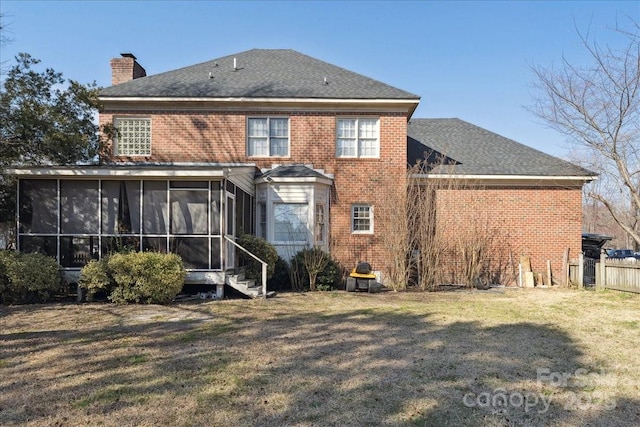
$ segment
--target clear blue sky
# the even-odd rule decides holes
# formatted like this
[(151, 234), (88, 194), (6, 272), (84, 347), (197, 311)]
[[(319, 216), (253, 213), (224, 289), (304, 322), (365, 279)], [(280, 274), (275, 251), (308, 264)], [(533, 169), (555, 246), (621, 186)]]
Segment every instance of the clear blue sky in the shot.
[(616, 43), (607, 28), (614, 27), (617, 20), (628, 23), (626, 15), (640, 22), (640, 1), (574, 1), (554, 2), (532, 1), (390, 1), (386, 2), (344, 1), (58, 1), (0, 0), (0, 8), (12, 42), (2, 48), (0, 60), (10, 62), (18, 52), (27, 52), (66, 77), (85, 83), (96, 81), (99, 86), (110, 86), (109, 60), (123, 52), (133, 52), (150, 75), (206, 61), (253, 48), (289, 48), (376, 79), (421, 96), (421, 103), (413, 117), (457, 117), (551, 154), (565, 158), (567, 149), (564, 137), (541, 124), (523, 107), (532, 104), (530, 64), (548, 65), (559, 63), (564, 56), (578, 63), (586, 59), (575, 29), (589, 30), (602, 43)]

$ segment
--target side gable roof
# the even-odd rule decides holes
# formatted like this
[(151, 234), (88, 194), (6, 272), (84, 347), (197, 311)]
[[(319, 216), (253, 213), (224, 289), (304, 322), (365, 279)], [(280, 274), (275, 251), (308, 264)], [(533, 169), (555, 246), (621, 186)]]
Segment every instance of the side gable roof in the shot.
[(408, 124), (408, 133), (407, 150), (409, 167), (429, 156), (430, 161), (445, 155), (446, 167), (436, 167), (428, 172), (432, 174), (451, 174), (470, 176), (528, 176), (551, 177), (572, 177), (592, 180), (596, 174), (585, 169), (459, 119), (451, 118), (448, 119), (412, 119)]
[(411, 100), (418, 103), (419, 96), (292, 50), (276, 49), (253, 49), (247, 51), (160, 74), (143, 77), (103, 89), (100, 93), (101, 97), (235, 98), (291, 98)]

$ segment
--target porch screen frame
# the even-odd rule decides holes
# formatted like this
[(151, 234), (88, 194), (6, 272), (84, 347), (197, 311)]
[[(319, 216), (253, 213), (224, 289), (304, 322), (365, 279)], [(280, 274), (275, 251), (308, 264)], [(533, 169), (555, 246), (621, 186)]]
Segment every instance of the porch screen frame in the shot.
[[(65, 270), (82, 268), (82, 262), (103, 257), (112, 245), (121, 250), (125, 246), (141, 251), (153, 244), (154, 248), (162, 252), (169, 252), (177, 241), (197, 240), (206, 245), (206, 251), (194, 251), (195, 262), (184, 261), (187, 271), (223, 271), (224, 262), (223, 245), (223, 222), (224, 197), (223, 180), (210, 179), (185, 181), (166, 179), (84, 179), (19, 177), (18, 181), (17, 210), (17, 250), (28, 248), (35, 252), (42, 252), (55, 257)], [(79, 187), (87, 187), (89, 182), (96, 182), (95, 199), (88, 202), (95, 207), (96, 213), (92, 223), (96, 228), (77, 233), (63, 233), (63, 214), (70, 209), (62, 206), (61, 187), (73, 188), (74, 183), (82, 183)], [(195, 219), (199, 228), (188, 233), (173, 233), (171, 228), (172, 214), (171, 203), (172, 189), (177, 194), (197, 194), (197, 203), (201, 207), (190, 213), (199, 217)], [(125, 187), (131, 188), (127, 183), (137, 183), (136, 195), (127, 197), (127, 202), (136, 201), (140, 204), (129, 210), (136, 216), (131, 229), (118, 233), (120, 217), (108, 219), (105, 204), (119, 204), (110, 208), (109, 216), (120, 215), (120, 200), (115, 201), (113, 188), (106, 190), (105, 182), (125, 183)], [(144, 210), (149, 209), (145, 201), (145, 184), (162, 191), (156, 195), (161, 211), (155, 212), (156, 218), (164, 220), (164, 227), (154, 228), (149, 232)], [(27, 226), (21, 217), (41, 206), (56, 206), (55, 212), (45, 219), (48, 224), (44, 232), (36, 230), (32, 232), (32, 222)], [(44, 203), (38, 204), (38, 185), (46, 182), (49, 193), (47, 198), (40, 197)], [(76, 238), (78, 247), (90, 247), (90, 253), (76, 255)], [(62, 241), (66, 242), (65, 249), (61, 250)], [(24, 193), (31, 190), (31, 197)]]

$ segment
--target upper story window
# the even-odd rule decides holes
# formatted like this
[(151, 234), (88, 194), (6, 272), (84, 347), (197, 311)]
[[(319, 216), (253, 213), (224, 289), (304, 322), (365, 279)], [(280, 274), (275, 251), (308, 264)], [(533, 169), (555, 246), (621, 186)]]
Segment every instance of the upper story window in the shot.
[(114, 124), (117, 130), (114, 140), (115, 155), (120, 156), (147, 156), (151, 155), (151, 120), (147, 118), (119, 118), (114, 120)]
[(285, 157), (289, 155), (289, 118), (276, 118), (266, 117), (264, 118), (248, 118), (248, 129), (247, 133), (248, 137), (248, 156), (263, 157)]
[(369, 234), (373, 233), (373, 211), (372, 206), (363, 204), (362, 205), (358, 204), (359, 205), (352, 205), (352, 217), (351, 221), (352, 227), (352, 233), (365, 234)]
[(379, 120), (375, 118), (343, 118), (337, 120), (336, 133), (337, 133), (336, 152), (336, 157), (348, 157), (379, 158)]

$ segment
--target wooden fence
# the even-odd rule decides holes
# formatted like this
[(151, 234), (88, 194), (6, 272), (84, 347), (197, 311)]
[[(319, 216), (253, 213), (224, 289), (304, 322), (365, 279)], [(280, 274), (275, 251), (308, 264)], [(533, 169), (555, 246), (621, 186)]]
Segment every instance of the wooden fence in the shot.
[(593, 286), (597, 289), (609, 289), (621, 291), (640, 293), (640, 260), (610, 259), (603, 253), (598, 261), (590, 258), (586, 258), (582, 254), (578, 260), (571, 260), (568, 265), (569, 281), (580, 288)]

